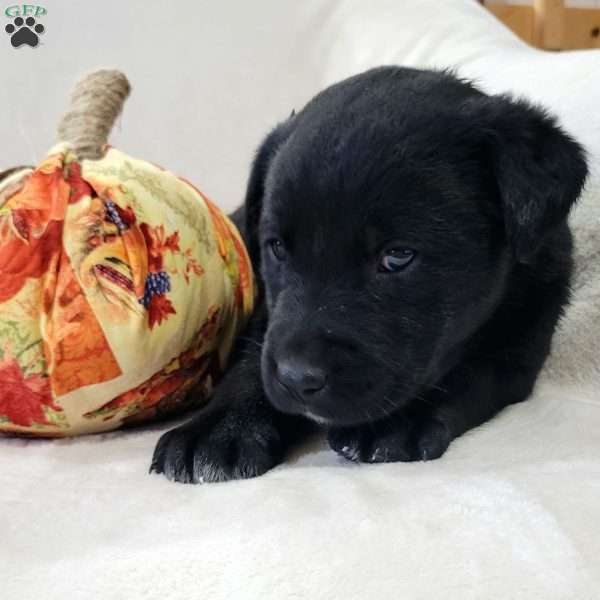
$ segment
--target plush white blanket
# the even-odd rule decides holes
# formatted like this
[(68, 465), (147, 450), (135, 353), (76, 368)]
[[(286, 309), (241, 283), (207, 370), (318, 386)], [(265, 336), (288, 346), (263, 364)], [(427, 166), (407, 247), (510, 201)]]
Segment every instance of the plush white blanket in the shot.
[[(588, 147), (593, 170), (580, 210), (576, 213), (578, 269), (573, 303), (556, 338), (553, 355), (531, 401), (507, 409), (493, 421), (455, 441), (442, 460), (417, 464), (355, 465), (336, 457), (318, 438), (264, 477), (248, 481), (199, 486), (176, 485), (146, 473), (155, 441), (167, 426), (61, 441), (0, 440), (0, 597), (7, 600), (30, 600), (311, 599), (593, 600), (600, 597), (600, 233), (600, 52), (547, 54), (528, 49), (471, 0), (343, 0), (336, 2), (309, 0), (301, 2), (229, 3), (228, 9), (199, 2), (187, 6), (193, 12), (175, 27), (152, 3), (131, 2), (141, 9), (134, 17), (164, 33), (160, 52), (180, 57), (163, 76), (172, 84), (175, 71), (181, 81), (173, 99), (196, 80), (207, 90), (222, 90), (222, 80), (240, 79), (240, 87), (221, 100), (204, 96), (199, 102), (214, 104), (212, 153), (203, 167), (225, 175), (221, 162), (227, 150), (231, 155), (229, 166), (246, 162), (260, 130), (325, 85), (348, 74), (382, 63), (456, 66), (461, 74), (476, 78), (489, 92), (512, 91), (542, 102), (559, 114), (565, 127)], [(159, 87), (163, 74), (134, 59), (133, 49), (152, 51), (153, 38), (147, 39), (143, 27), (128, 28), (131, 53), (121, 44), (122, 63), (109, 44), (101, 46), (102, 56), (85, 45), (60, 58), (74, 75), (108, 59), (127, 70), (134, 84), (149, 77)], [(162, 110), (183, 111), (190, 126), (176, 131), (183, 147), (194, 145), (193, 123), (201, 119), (188, 95), (186, 102)], [(126, 133), (131, 122), (148, 141), (153, 136), (136, 121), (138, 111), (129, 110), (122, 121), (122, 148), (142, 143)], [(104, 28), (100, 11), (89, 24), (92, 31), (120, 31), (120, 16), (109, 8)], [(235, 168), (221, 190), (229, 201), (240, 190), (247, 171)], [(210, 75), (187, 68), (201, 54), (221, 63)], [(144, 156), (164, 163), (171, 145), (162, 146), (162, 157)], [(192, 36), (194, 18), (204, 35)], [(19, 67), (7, 66), (9, 81)], [(234, 6), (242, 13), (232, 21)], [(133, 12), (124, 21), (132, 26)]]

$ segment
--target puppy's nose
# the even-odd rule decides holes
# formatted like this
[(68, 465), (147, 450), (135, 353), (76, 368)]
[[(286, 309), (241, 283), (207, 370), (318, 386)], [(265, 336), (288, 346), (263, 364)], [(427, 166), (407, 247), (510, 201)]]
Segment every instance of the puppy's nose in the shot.
[(308, 396), (317, 392), (325, 386), (327, 379), (326, 372), (322, 369), (303, 360), (294, 358), (280, 360), (277, 364), (276, 376), (280, 383), (290, 390), (304, 396)]

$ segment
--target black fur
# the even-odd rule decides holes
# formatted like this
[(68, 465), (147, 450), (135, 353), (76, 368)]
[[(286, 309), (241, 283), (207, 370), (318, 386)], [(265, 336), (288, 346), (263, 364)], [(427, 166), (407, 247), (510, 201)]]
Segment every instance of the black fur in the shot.
[[(367, 462), (425, 460), (440, 457), (454, 438), (484, 422), (507, 405), (527, 399), (549, 350), (554, 328), (568, 298), (571, 267), (571, 236), (565, 220), (583, 185), (587, 172), (584, 152), (542, 108), (504, 96), (488, 96), (448, 73), (389, 67), (369, 71), (328, 88), (267, 136), (256, 157), (248, 187), (245, 209), (236, 213), (264, 287), (260, 305), (208, 410), (160, 438), (151, 469), (177, 481), (213, 481), (259, 475), (283, 460), (288, 447), (306, 430), (307, 416), (326, 425), (331, 447), (348, 459)], [(381, 270), (380, 256), (390, 247), (412, 249), (415, 258), (401, 271), (390, 273)]]

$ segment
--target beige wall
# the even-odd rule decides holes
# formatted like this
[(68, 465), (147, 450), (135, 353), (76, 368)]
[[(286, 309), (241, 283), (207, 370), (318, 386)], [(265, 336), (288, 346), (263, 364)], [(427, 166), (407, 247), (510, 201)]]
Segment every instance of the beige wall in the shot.
[[(47, 27), (38, 47), (12, 48), (4, 28), (9, 19), (3, 14), (7, 1), (0, 16), (0, 63), (3, 67), (0, 88), (0, 167), (36, 162), (55, 141), (55, 127), (73, 81), (84, 72), (98, 66), (116, 66), (128, 73), (134, 89), (112, 139), (114, 146), (167, 167), (193, 180), (220, 204), (230, 209), (241, 201), (245, 178), (254, 149), (267, 129), (322, 86), (313, 78), (315, 54), (303, 45), (306, 30), (312, 23), (294, 17), (295, 3), (263, 0), (257, 3), (231, 0), (197, 1), (47, 0), (40, 2), (49, 12), (39, 20)], [(332, 3), (320, 1), (324, 10)]]

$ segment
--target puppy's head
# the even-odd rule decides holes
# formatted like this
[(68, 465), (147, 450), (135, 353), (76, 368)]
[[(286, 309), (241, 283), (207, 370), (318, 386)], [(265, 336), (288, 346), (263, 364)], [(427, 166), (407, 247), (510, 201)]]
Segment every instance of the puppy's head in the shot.
[(250, 252), (261, 273), (269, 317), (262, 358), (263, 383), (270, 401), (282, 411), (302, 414), (332, 425), (349, 425), (383, 417), (431, 388), (457, 360), (464, 346), (499, 305), (514, 265), (534, 260), (537, 251), (564, 222), (587, 174), (582, 151), (545, 113), (524, 102), (485, 95), (448, 74), (385, 67), (347, 80), (326, 90), (268, 136), (256, 157), (247, 192), (246, 209)]

